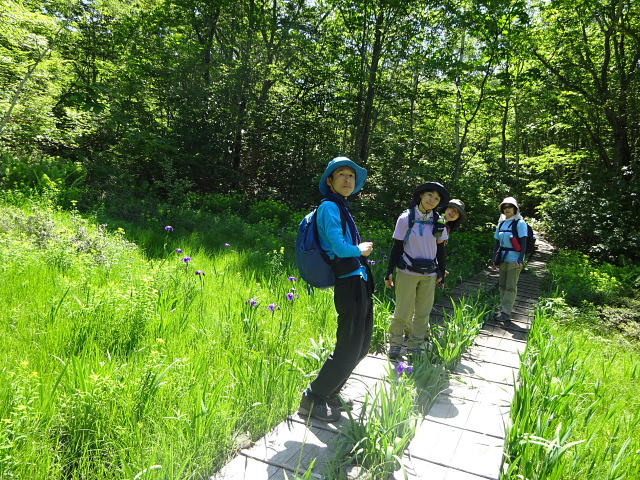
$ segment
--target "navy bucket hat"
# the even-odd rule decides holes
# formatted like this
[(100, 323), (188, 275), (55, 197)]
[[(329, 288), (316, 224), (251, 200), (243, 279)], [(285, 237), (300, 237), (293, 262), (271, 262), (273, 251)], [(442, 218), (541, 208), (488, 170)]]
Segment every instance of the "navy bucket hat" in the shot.
[(341, 167), (349, 167), (354, 169), (356, 178), (353, 194), (357, 193), (363, 186), (367, 178), (367, 170), (364, 168), (359, 166), (347, 157), (337, 157), (330, 161), (324, 173), (319, 182), (319, 190), (325, 196), (330, 190), (327, 180), (335, 170)]
[(412, 203), (414, 206), (420, 204), (420, 194), (427, 191), (436, 191), (440, 194), (441, 198), (440, 202), (437, 207), (446, 207), (450, 199), (450, 195), (447, 189), (441, 184), (437, 182), (428, 182), (422, 184), (415, 188), (413, 195), (413, 199)]

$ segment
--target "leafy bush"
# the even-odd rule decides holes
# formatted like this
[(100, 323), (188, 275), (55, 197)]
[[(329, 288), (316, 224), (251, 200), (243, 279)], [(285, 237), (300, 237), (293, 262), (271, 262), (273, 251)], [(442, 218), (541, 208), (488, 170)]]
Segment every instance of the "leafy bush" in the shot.
[(246, 201), (245, 197), (239, 194), (234, 194), (224, 195), (220, 194), (204, 195), (200, 195), (194, 192), (190, 192), (188, 195), (188, 202), (192, 208), (205, 212), (216, 214), (229, 213), (238, 212), (239, 209), (244, 208)]
[(250, 223), (259, 223), (265, 221), (270, 221), (280, 226), (288, 225), (292, 216), (292, 212), (289, 206), (282, 202), (269, 199), (262, 201), (258, 201), (249, 208), (249, 213), (246, 220)]
[(551, 243), (560, 248), (579, 250), (605, 261), (615, 262), (627, 255), (633, 262), (640, 259), (638, 249), (630, 248), (637, 243), (637, 233), (640, 228), (640, 218), (631, 209), (640, 194), (640, 185), (633, 181), (627, 182), (621, 179), (611, 179), (606, 176), (585, 175), (583, 180), (572, 186), (552, 189), (547, 198), (538, 208), (542, 214), (546, 235)]
[(577, 251), (562, 251), (554, 256), (549, 266), (549, 271), (551, 275), (551, 281), (554, 287), (563, 293), (568, 304), (572, 306), (579, 306), (585, 303), (600, 305), (614, 302), (621, 294), (635, 282), (634, 278), (638, 278), (638, 268), (633, 266), (625, 267), (619, 267), (606, 263), (600, 263)]
[(0, 186), (4, 189), (16, 189), (28, 194), (34, 192), (43, 193), (49, 191), (55, 192), (60, 205), (67, 207), (71, 206), (73, 201), (77, 201), (81, 197), (86, 171), (81, 164), (62, 157), (38, 156), (18, 156), (14, 154), (5, 152), (0, 155)]

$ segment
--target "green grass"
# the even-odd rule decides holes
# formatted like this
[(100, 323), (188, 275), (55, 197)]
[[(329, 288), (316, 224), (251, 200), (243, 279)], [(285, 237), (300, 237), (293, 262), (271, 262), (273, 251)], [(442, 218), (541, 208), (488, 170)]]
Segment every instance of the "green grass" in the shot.
[[(233, 437), (248, 431), (256, 439), (296, 408), (301, 390), (320, 364), (324, 350), (314, 357), (306, 352), (335, 334), (334, 310), (331, 291), (308, 292), (299, 285), (277, 251), (266, 254), (253, 267), (250, 256), (230, 245), (211, 255), (186, 236), (174, 243), (171, 232), (160, 231), (166, 254), (152, 258), (125, 239), (126, 233), (109, 233), (73, 215), (45, 210), (23, 211), (3, 207), (4, 226), (0, 227), (0, 330), (0, 419), (3, 425), (1, 436), (0, 478), (134, 478), (205, 478), (222, 466), (234, 448)], [(258, 305), (245, 304), (254, 298)]]
[(584, 478), (608, 480), (640, 478), (640, 399), (638, 346), (618, 336), (608, 338), (595, 334), (578, 319), (578, 310), (567, 308), (561, 298), (551, 302), (537, 315), (526, 352), (523, 357), (519, 380), (512, 406), (512, 426), (508, 429), (505, 467), (501, 479), (543, 479), (547, 480)]
[[(248, 435), (257, 440), (294, 410), (304, 389), (333, 347), (335, 315), (331, 290), (308, 290), (293, 277), (293, 230), (275, 222), (249, 223), (232, 215), (193, 213), (179, 215), (170, 232), (158, 218), (139, 225), (116, 222), (108, 225), (42, 204), (24, 203), (19, 207), (0, 206), (0, 392), (0, 478), (170, 479), (207, 478), (218, 470), (236, 450), (236, 439)], [(640, 426), (638, 346), (620, 336), (603, 336), (592, 320), (583, 321), (585, 313), (556, 299), (540, 310), (524, 360), (513, 406), (513, 425), (508, 434), (504, 479), (639, 478)], [(474, 338), (490, 301), (480, 297), (459, 302), (445, 326), (434, 331), (435, 351), (415, 361), (412, 377), (399, 382), (390, 381), (368, 395), (367, 405), (349, 438), (357, 447), (349, 456), (373, 472), (390, 472), (409, 440), (417, 415), (427, 411), (451, 368)], [(393, 292), (382, 287), (375, 296), (375, 328), (372, 350), (384, 351), (389, 317), (394, 307)], [(610, 278), (620, 279), (615, 285), (629, 285), (636, 270), (604, 267), (589, 277), (597, 280), (592, 288), (616, 296)], [(480, 253), (467, 262), (451, 260), (449, 288), (479, 267)], [(387, 266), (381, 248), (372, 271), (380, 287)], [(459, 245), (484, 245), (476, 237), (458, 234)], [(368, 234), (379, 245), (384, 245), (389, 232), (373, 231)], [(556, 291), (579, 291), (583, 284), (571, 281)]]
[[(157, 219), (147, 221), (153, 229), (122, 223), (107, 225), (43, 204), (24, 203), (21, 207), (0, 206), (0, 347), (0, 479), (27, 478), (158, 479), (207, 478), (223, 465), (236, 448), (234, 439), (247, 433), (256, 440), (296, 409), (301, 390), (307, 385), (333, 347), (335, 315), (331, 290), (308, 290), (296, 280), (292, 259), (293, 232), (273, 225), (249, 224), (235, 217), (182, 216), (170, 231)], [(377, 294), (375, 349), (383, 349), (393, 297), (383, 290)], [(372, 269), (380, 285), (386, 266), (381, 253)]]

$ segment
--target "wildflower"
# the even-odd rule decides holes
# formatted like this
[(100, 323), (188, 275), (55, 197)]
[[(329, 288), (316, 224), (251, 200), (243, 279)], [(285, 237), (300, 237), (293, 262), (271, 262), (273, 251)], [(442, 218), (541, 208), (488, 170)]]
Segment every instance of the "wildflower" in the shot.
[(174, 228), (171, 226), (169, 225), (164, 227), (166, 231), (174, 231)]
[(373, 260), (369, 263), (372, 265), (376, 265), (376, 261)]
[(402, 373), (411, 374), (413, 371), (413, 366), (408, 364), (408, 362), (404, 361), (399, 363), (396, 369), (397, 373), (402, 374)]
[(230, 247), (231, 245), (229, 243), (225, 243), (224, 246), (225, 247)]
[(181, 248), (177, 248), (176, 247), (175, 252), (181, 254), (179, 253), (183, 253), (183, 250)]
[(196, 269), (195, 274), (198, 275), (206, 276), (205, 272), (201, 270), (197, 270)]
[(297, 298), (299, 298), (299, 295), (296, 293), (291, 292), (287, 293), (287, 299), (292, 301)]
[(268, 306), (268, 307), (270, 311), (280, 310), (281, 308), (280, 306), (275, 303), (273, 303)]
[(181, 259), (183, 260), (182, 261), (186, 263), (187, 263), (193, 260), (192, 259), (191, 257), (185, 257)]
[(298, 280), (298, 278), (291, 276), (287, 279), (292, 282), (297, 282)]
[(252, 298), (245, 301), (245, 305), (249, 305), (253, 307), (255, 307), (258, 305), (258, 301), (254, 298)]

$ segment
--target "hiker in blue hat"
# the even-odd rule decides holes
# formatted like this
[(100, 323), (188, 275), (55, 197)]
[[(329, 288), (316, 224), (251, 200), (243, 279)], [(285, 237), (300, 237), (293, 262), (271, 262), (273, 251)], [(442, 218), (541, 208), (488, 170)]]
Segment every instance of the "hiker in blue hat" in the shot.
[[(496, 316), (494, 320), (509, 323), (517, 292), (517, 284), (524, 265), (525, 254), (527, 249), (527, 226), (520, 213), (518, 203), (514, 197), (506, 197), (499, 206), (500, 218), (494, 236), (496, 240), (492, 264), (493, 269), (499, 269), (500, 312)], [(515, 226), (517, 235), (513, 235), (513, 222), (517, 222)]]
[(390, 346), (388, 355), (390, 359), (397, 359), (400, 354), (404, 338), (405, 325), (408, 325), (408, 334), (407, 349), (414, 355), (422, 354), (426, 335), (428, 336), (430, 314), (434, 301), (436, 285), (445, 279), (445, 243), (448, 238), (448, 234), (443, 217), (437, 212), (437, 208), (447, 206), (450, 196), (446, 188), (438, 182), (427, 182), (416, 187), (409, 208), (402, 213), (397, 220), (393, 235), (394, 243), (391, 252), (385, 281), (388, 288), (396, 287), (396, 304), (389, 330), (389, 340)]
[(348, 197), (361, 190), (367, 177), (367, 171), (346, 157), (337, 157), (330, 161), (319, 183), (319, 190), (325, 196), (317, 211), (317, 222), (320, 245), (332, 261), (332, 265), (337, 278), (334, 288), (334, 304), (338, 314), (336, 340), (334, 349), (322, 366), (317, 376), (303, 394), (298, 411), (299, 415), (310, 416), (329, 423), (341, 418), (340, 410), (345, 406), (351, 406), (354, 402), (342, 398), (339, 394), (355, 367), (368, 354), (373, 330), (373, 278), (367, 258), (373, 250), (373, 243), (362, 241), (349, 208)]

